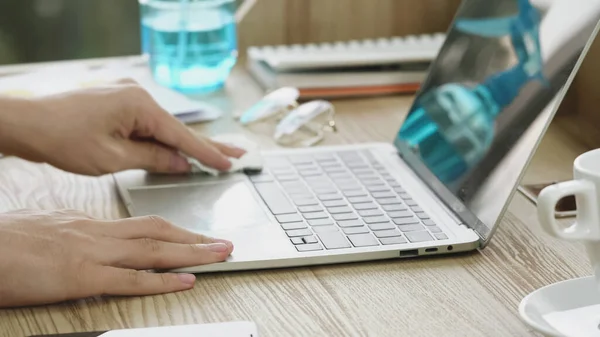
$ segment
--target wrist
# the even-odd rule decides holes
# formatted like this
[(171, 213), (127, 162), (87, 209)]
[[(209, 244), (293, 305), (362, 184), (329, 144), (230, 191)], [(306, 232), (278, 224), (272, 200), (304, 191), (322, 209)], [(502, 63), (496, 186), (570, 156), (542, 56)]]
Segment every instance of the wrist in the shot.
[(36, 130), (36, 124), (40, 122), (38, 118), (39, 112), (38, 102), (34, 100), (5, 97), (0, 97), (0, 153), (7, 155), (12, 155), (21, 156), (32, 151), (31, 144), (40, 130)]

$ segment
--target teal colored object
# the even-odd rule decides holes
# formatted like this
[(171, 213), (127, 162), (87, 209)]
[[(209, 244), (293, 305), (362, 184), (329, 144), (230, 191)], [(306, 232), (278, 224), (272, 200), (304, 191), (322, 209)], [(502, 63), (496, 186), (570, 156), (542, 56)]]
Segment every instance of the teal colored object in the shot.
[(141, 9), (141, 37), (142, 53), (147, 56), (151, 72), (155, 80), (160, 84), (184, 93), (206, 93), (221, 89), (237, 60), (237, 36), (235, 18), (235, 0), (139, 0)]
[(523, 86), (533, 79), (547, 83), (542, 74), (543, 65), (539, 41), (539, 30), (540, 16), (536, 9), (529, 4), (528, 0), (519, 0), (519, 14), (511, 17), (476, 20), (457, 20), (455, 28), (466, 33), (495, 38), (510, 35), (512, 43), (519, 60), (516, 66), (487, 78), (484, 82), (473, 87), (455, 83), (445, 84), (421, 95), (415, 108), (408, 116), (401, 129), (398, 136), (400, 140), (406, 143), (417, 152), (433, 173), (444, 183), (451, 184), (463, 175), (483, 158), (493, 141), (495, 121), (500, 112), (516, 98)]

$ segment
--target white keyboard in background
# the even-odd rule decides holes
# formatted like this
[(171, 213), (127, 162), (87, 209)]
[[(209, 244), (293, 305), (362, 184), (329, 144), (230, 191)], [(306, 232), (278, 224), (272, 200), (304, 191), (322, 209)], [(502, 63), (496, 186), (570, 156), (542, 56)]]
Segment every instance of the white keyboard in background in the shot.
[(287, 45), (256, 47), (249, 47), (248, 52), (249, 57), (256, 61), (263, 61), (276, 71), (286, 71), (306, 69), (333, 68), (372, 66), (419, 62), (430, 62), (435, 58), (445, 39), (445, 34), (439, 33), (428, 35), (417, 35), (369, 40), (299, 45)]

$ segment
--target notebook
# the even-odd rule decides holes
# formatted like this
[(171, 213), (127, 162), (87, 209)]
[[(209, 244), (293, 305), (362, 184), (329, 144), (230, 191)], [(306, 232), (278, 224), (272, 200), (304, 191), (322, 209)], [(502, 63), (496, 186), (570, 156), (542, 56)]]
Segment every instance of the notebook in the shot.
[(425, 77), (430, 63), (436, 56), (445, 38), (445, 34), (439, 33), (356, 41), (358, 40), (331, 43), (253, 47), (248, 48), (247, 68), (256, 80), (266, 89), (270, 90), (285, 86), (297, 87), (303, 97), (321, 97), (367, 95), (417, 91)]

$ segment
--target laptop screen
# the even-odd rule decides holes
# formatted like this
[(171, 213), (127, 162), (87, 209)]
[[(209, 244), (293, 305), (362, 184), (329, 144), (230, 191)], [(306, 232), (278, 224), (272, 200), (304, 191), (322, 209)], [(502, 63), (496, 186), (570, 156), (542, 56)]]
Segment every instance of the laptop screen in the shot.
[(493, 232), (528, 162), (567, 89), (597, 30), (597, 24), (600, 17), (600, 0), (463, 0), (440, 51), (397, 136), (395, 143), (404, 159), (412, 168), (466, 224), (477, 231), (485, 245)]

